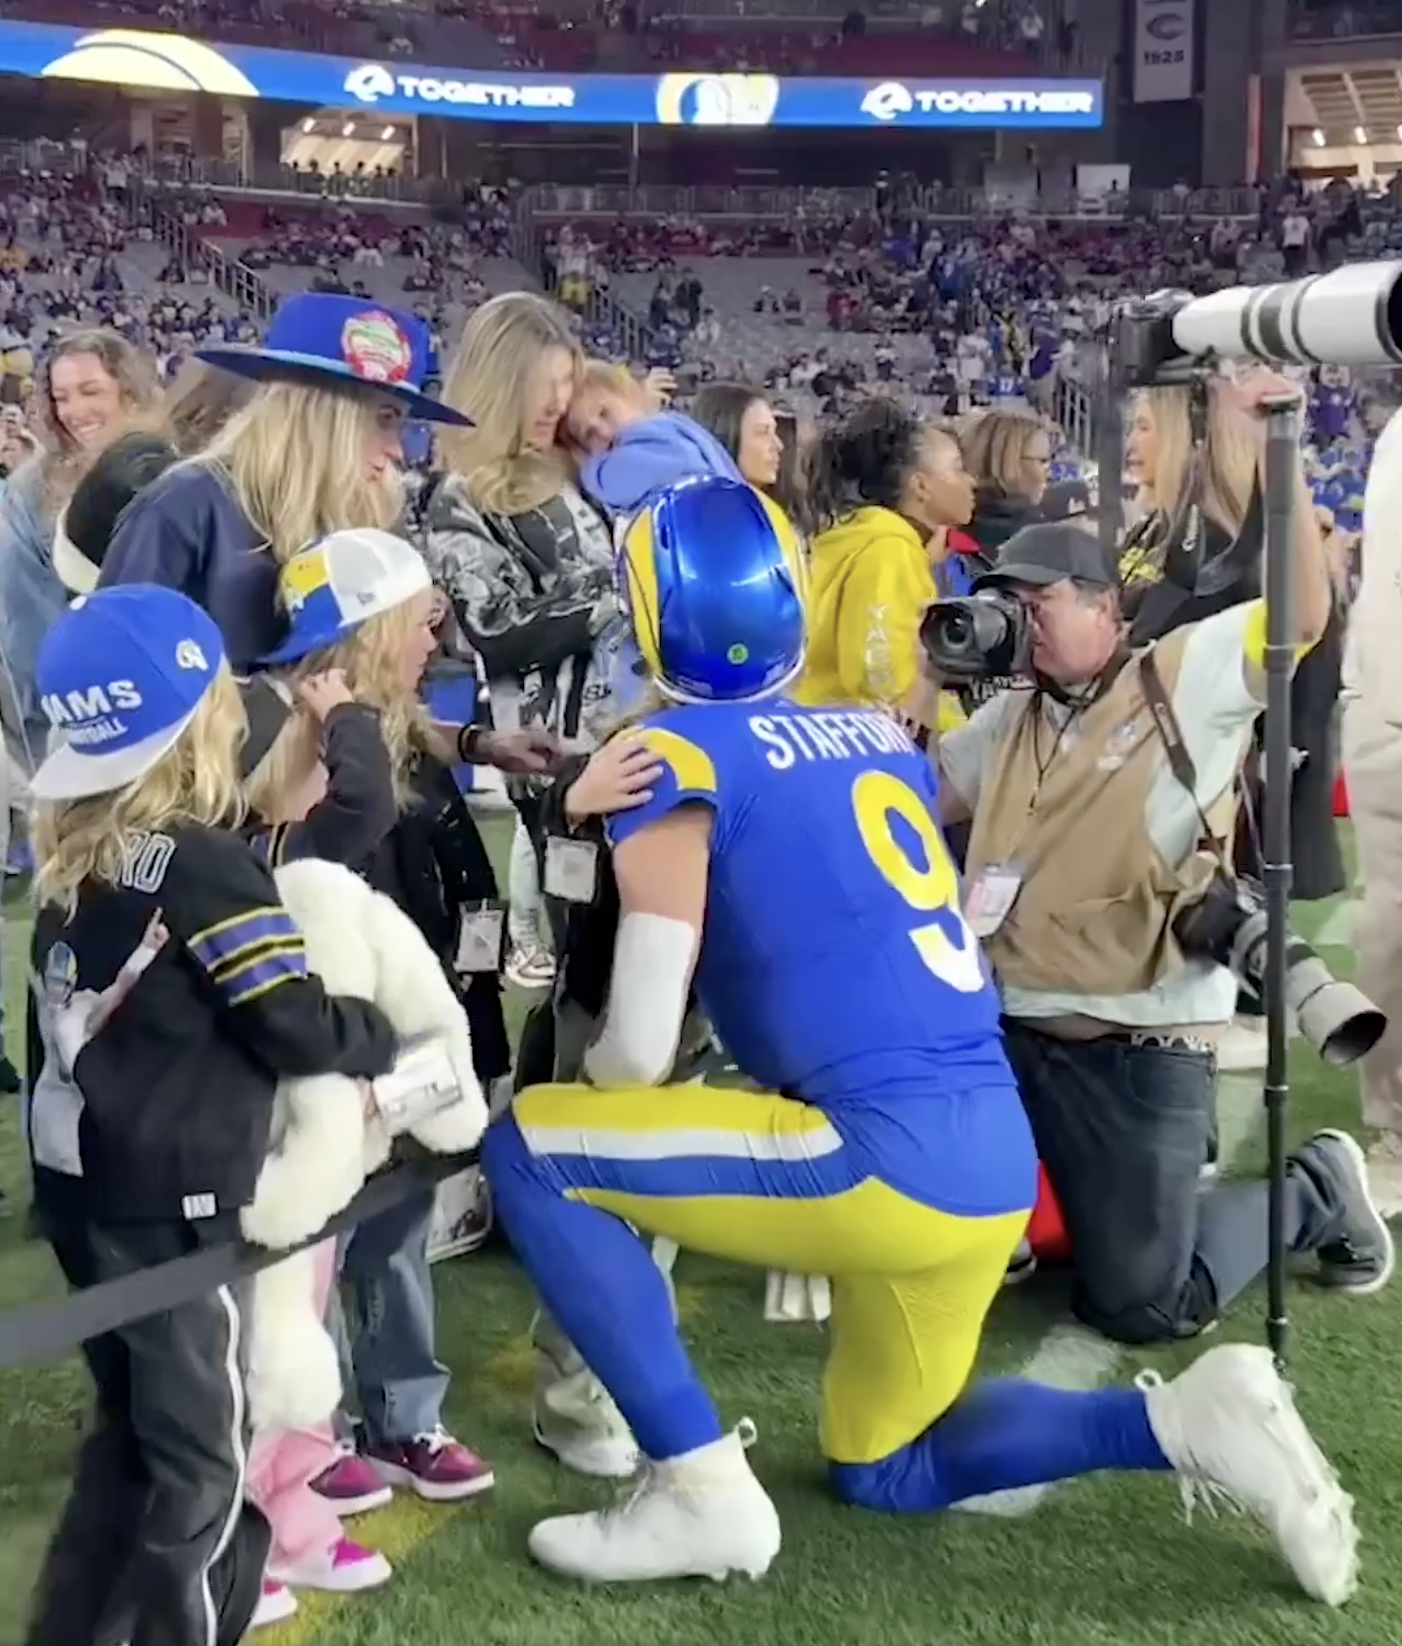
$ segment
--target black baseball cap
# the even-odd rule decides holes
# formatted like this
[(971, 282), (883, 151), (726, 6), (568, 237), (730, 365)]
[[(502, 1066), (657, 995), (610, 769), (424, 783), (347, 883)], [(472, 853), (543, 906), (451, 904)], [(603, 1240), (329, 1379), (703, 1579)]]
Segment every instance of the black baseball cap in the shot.
[(1058, 522), (1088, 515), (1091, 505), (1089, 489), (1085, 481), (1076, 479), (1060, 482), (1047, 487), (1042, 497), (1041, 510), (1044, 521)]
[(1033, 523), (1020, 529), (1002, 545), (992, 569), (975, 580), (975, 589), (1012, 583), (1041, 588), (1067, 579), (1105, 588), (1118, 587), (1119, 579), (1097, 538), (1082, 525), (1066, 521)]
[(133, 433), (118, 440), (96, 460), (78, 485), (57, 525), (53, 554), (56, 573), (71, 592), (86, 593), (96, 587), (101, 568), (121, 513), (135, 496), (175, 462), (178, 455), (171, 443), (155, 434)]
[(246, 781), (271, 749), (293, 712), (294, 704), (291, 692), (283, 683), (266, 674), (257, 674), (237, 681), (248, 725), (248, 733), (239, 755), (240, 777)]

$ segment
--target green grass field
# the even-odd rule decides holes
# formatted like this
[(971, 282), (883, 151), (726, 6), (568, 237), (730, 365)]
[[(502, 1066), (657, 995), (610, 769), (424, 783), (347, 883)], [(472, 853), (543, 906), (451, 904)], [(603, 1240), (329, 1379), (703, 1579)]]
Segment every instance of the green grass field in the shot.
[[(1165, 1478), (1100, 1478), (1056, 1489), (1023, 1519), (965, 1515), (896, 1522), (841, 1508), (826, 1498), (814, 1434), (822, 1329), (762, 1321), (763, 1277), (683, 1254), (677, 1268), (681, 1314), (690, 1342), (728, 1421), (752, 1416), (760, 1432), (753, 1460), (784, 1515), (785, 1552), (762, 1585), (678, 1585), (656, 1590), (586, 1593), (533, 1569), (524, 1553), (526, 1530), (544, 1512), (607, 1500), (608, 1492), (564, 1474), (530, 1442), (530, 1295), (508, 1258), (493, 1252), (437, 1268), (441, 1354), (454, 1371), (448, 1422), (496, 1465), (498, 1490), (466, 1508), (429, 1508), (405, 1497), (356, 1528), (396, 1563), (396, 1580), (379, 1594), (343, 1599), (307, 1597), (293, 1622), (259, 1637), (274, 1646), (698, 1646), (720, 1640), (752, 1646), (932, 1646), (1377, 1646), (1402, 1641), (1402, 1385), (1388, 1370), (1402, 1364), (1402, 1312), (1397, 1291), (1352, 1302), (1293, 1288), (1294, 1374), (1301, 1408), (1357, 1498), (1366, 1554), (1363, 1592), (1338, 1614), (1300, 1601), (1257, 1528), (1237, 1518), (1184, 1520), (1175, 1487)], [(0, 1375), (0, 1646), (18, 1641), (27, 1595), (85, 1415), (88, 1394), (78, 1363)], [(11, 1213), (0, 1229), (0, 1309), (57, 1290), (47, 1252), (23, 1242), (23, 1168), (12, 1109), (0, 1124), (0, 1179)], [(1055, 1277), (1040, 1278), (1001, 1299), (986, 1339), (985, 1368), (1006, 1371), (1025, 1365), (1064, 1313)], [(1357, 1121), (1356, 1084), (1299, 1050), (1292, 1063), (1292, 1136)], [(21, 1024), (23, 909), (10, 910), (5, 986), (12, 1027)], [(1241, 1300), (1221, 1334), (1258, 1339), (1265, 1300), (1259, 1290)], [(1186, 1352), (1120, 1360), (1109, 1375), (1124, 1380), (1146, 1362), (1170, 1371)], [(1296, 922), (1306, 935), (1340, 926), (1336, 911), (1321, 906)], [(1247, 1124), (1239, 1171), (1262, 1165), (1260, 1127)], [(509, 842), (504, 824), (488, 824), (499, 863)], [(1336, 971), (1348, 967), (1347, 948), (1329, 949)]]

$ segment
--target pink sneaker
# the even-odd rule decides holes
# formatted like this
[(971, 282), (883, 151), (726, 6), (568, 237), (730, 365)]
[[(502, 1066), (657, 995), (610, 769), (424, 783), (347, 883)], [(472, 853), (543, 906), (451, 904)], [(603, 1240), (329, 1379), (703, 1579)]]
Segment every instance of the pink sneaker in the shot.
[(383, 1555), (343, 1537), (324, 1555), (309, 1557), (295, 1564), (269, 1569), (270, 1576), (278, 1583), (295, 1588), (309, 1588), (338, 1593), (359, 1592), (379, 1587), (388, 1582), (392, 1575), (392, 1567)]
[(298, 1603), (293, 1593), (283, 1584), (265, 1579), (262, 1585), (261, 1595), (249, 1625), (249, 1632), (284, 1622), (294, 1616), (298, 1608)]
[(340, 1517), (348, 1517), (363, 1514), (387, 1505), (392, 1501), (392, 1489), (381, 1477), (374, 1467), (352, 1448), (343, 1448), (337, 1459), (310, 1482), (310, 1488), (327, 1502)]
[(432, 1434), (420, 1435), (405, 1443), (366, 1444), (365, 1454), (383, 1478), (393, 1484), (407, 1486), (422, 1498), (432, 1501), (452, 1501), (467, 1498), (489, 1490), (494, 1484), (494, 1476), (489, 1465), (440, 1428)]

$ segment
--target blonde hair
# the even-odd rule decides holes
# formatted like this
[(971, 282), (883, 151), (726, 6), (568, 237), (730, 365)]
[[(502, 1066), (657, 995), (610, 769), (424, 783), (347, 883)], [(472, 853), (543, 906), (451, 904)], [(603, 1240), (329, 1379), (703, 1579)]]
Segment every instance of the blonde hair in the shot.
[(192, 455), (206, 448), (234, 415), (248, 405), (257, 390), (252, 381), (191, 358), (187, 359), (166, 391), (160, 407), (161, 429), (180, 456)]
[(174, 744), (148, 772), (120, 790), (69, 801), (35, 804), (31, 828), (36, 858), (35, 893), (40, 904), (55, 904), (72, 916), (81, 886), (92, 879), (118, 885), (123, 868), (127, 838), (132, 832), (186, 824), (225, 828), (241, 822), (245, 810), (239, 782), (238, 753), (247, 734), (247, 721), (238, 689), (227, 664), (223, 664), (188, 724)]
[[(1248, 513), (1264, 454), (1264, 430), (1230, 403), (1215, 383), (1209, 389), (1201, 500), (1204, 517), (1234, 537)], [(1154, 483), (1141, 486), (1141, 500), (1147, 512), (1175, 513), (1185, 495), (1192, 445), (1188, 389), (1178, 386), (1143, 389), (1139, 404), (1153, 423), (1156, 440)]]
[(304, 704), (298, 703), (284, 722), (273, 742), (243, 783), (243, 794), (249, 811), (265, 822), (300, 821), (283, 816), (285, 798), (306, 781), (321, 756), (321, 725), (317, 718)]
[(379, 409), (372, 395), (277, 379), (262, 385), (245, 407), (234, 415), (192, 461), (214, 468), (227, 482), (241, 508), (281, 564), (332, 531), (369, 526), (390, 529), (403, 511), (403, 489), (397, 474), (389, 473), (378, 483), (365, 476), (365, 446)]
[(1018, 409), (987, 410), (968, 420), (959, 431), (966, 468), (978, 487), (1006, 497), (1025, 495), (1027, 453), (1034, 439), (1050, 435), (1046, 420), (1032, 412)]
[(410, 600), (369, 618), (342, 641), (299, 662), (295, 672), (298, 680), (336, 669), (343, 670), (354, 699), (379, 711), (381, 730), (390, 762), (395, 795), (402, 810), (411, 799), (413, 770), (418, 756), (433, 747), (429, 718), (415, 691), (404, 684), (403, 656), (416, 619), (416, 601)]
[(59, 417), (52, 385), (53, 368), (62, 358), (91, 354), (117, 386), (125, 418), (109, 432), (107, 443), (149, 418), (157, 402), (158, 390), (153, 359), (114, 331), (94, 327), (67, 333), (58, 339), (41, 362), (33, 391), (36, 429), (45, 453), (39, 458), (42, 506), (56, 514), (64, 506), (98, 452), (83, 449), (67, 430)]
[(442, 403), (473, 418), (474, 428), (440, 430), (437, 445), (444, 467), (460, 477), (471, 500), (479, 509), (498, 514), (520, 513), (547, 502), (573, 480), (568, 456), (560, 449), (540, 452), (526, 445), (522, 426), (525, 398), (540, 360), (550, 348), (565, 349), (579, 372), (583, 366), (582, 354), (563, 311), (547, 299), (531, 293), (500, 293), (481, 306), (468, 319), (444, 383)]
[(584, 360), (577, 373), (576, 389), (591, 389), (615, 392), (627, 392), (630, 388), (640, 390), (642, 386), (625, 365), (596, 358), (589, 358)]
[[(1204, 518), (1235, 541), (1247, 519), (1256, 490), (1264, 481), (1265, 423), (1231, 400), (1222, 381), (1209, 382), (1206, 438), (1203, 451), (1200, 501)], [(1153, 560), (1168, 550), (1169, 528), (1179, 529), (1178, 517), (1186, 501), (1192, 445), (1188, 390), (1182, 386), (1142, 389), (1139, 404), (1153, 423), (1156, 440), (1154, 483), (1141, 485), (1136, 501), (1147, 514), (1158, 513), (1163, 522), (1148, 539)], [(1294, 533), (1319, 536), (1302, 460), (1296, 459)]]

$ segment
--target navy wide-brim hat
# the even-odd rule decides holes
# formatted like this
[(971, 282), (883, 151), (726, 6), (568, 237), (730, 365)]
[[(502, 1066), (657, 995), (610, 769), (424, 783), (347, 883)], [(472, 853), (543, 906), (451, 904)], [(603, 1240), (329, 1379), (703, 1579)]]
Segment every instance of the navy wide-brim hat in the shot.
[(198, 350), (197, 360), (255, 381), (284, 380), (314, 381), (329, 387), (337, 384), (358, 385), (389, 395), (401, 403), (412, 420), (471, 427), (471, 420), (422, 392), (432, 358), (430, 327), (420, 317), (360, 298), (336, 294), (306, 293), (288, 297), (273, 315), (260, 346), (218, 345)]

